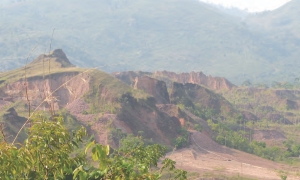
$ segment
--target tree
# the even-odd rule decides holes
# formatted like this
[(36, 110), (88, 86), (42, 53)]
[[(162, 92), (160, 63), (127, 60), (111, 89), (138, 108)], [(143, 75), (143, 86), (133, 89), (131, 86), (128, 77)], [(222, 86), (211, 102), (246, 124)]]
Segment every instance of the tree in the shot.
[(69, 133), (67, 129), (62, 124), (64, 120), (60, 117), (54, 117), (51, 121), (44, 117), (37, 114), (31, 121), (32, 126), (28, 129), (29, 135), (23, 144), (18, 144), (19, 148), (13, 144), (8, 143), (4, 141), (0, 143), (0, 179), (64, 179), (70, 175), (71, 175), (74, 168), (85, 161), (84, 155), (79, 153), (76, 157), (71, 157), (70, 155), (82, 140), (86, 133), (85, 128), (80, 128), (79, 130)]
[[(54, 117), (50, 120), (41, 115), (37, 115), (30, 120), (32, 125), (28, 130), (29, 135), (23, 144), (14, 145), (5, 141), (5, 137), (0, 143), (0, 179), (73, 179), (116, 179), (159, 179), (164, 170), (175, 172), (175, 179), (186, 179), (186, 171), (175, 169), (175, 162), (169, 159), (162, 160), (162, 167), (158, 169), (157, 167), (159, 159), (163, 157), (166, 152), (166, 148), (158, 144), (150, 145), (145, 145), (142, 140), (136, 141), (136, 139), (126, 139), (120, 142), (121, 145), (119, 149), (112, 150), (108, 145), (103, 145), (92, 142), (87, 145), (84, 152), (79, 146), (86, 134), (86, 130), (82, 127), (76, 131), (69, 132), (63, 124), (64, 119), (60, 116)], [(92, 159), (99, 165), (95, 167), (87, 161), (88, 155), (90, 147)]]

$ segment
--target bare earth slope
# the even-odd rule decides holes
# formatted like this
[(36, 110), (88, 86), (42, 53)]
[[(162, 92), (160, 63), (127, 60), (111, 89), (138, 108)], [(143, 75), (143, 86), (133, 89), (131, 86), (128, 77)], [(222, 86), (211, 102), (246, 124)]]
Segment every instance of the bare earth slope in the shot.
[[(177, 117), (172, 117), (158, 109), (155, 105), (155, 99), (148, 94), (140, 90), (133, 88), (110, 75), (97, 70), (89, 70), (77, 68), (72, 65), (62, 50), (55, 50), (48, 55), (41, 55), (25, 68), (4, 72), (0, 79), (0, 115), (4, 113), (10, 108), (15, 107), (21, 117), (28, 117), (28, 111), (32, 112), (41, 110), (46, 112), (55, 113), (65, 108), (83, 125), (88, 128), (90, 134), (94, 134), (97, 141), (101, 143), (114, 143), (108, 137), (108, 133), (113, 129), (120, 129), (125, 133), (132, 133), (136, 135), (143, 130), (145, 138), (154, 140), (154, 142), (171, 146), (173, 139), (179, 135), (180, 121)], [(162, 89), (157, 94), (157, 101), (159, 102), (161, 94), (166, 97), (166, 102), (160, 103), (168, 103), (169, 99), (166, 86), (164, 82), (149, 78), (145, 82), (152, 82), (158, 86), (152, 90), (154, 91)], [(8, 128), (18, 131), (19, 126), (10, 125), (8, 121), (0, 116), (0, 122), (7, 124)], [(144, 85), (137, 83), (137, 86)]]
[(300, 177), (296, 177), (295, 175), (300, 169), (295, 167), (291, 167), (283, 165), (249, 154), (222, 146), (216, 143), (206, 135), (199, 132), (191, 131), (190, 139), (192, 144), (189, 148), (185, 148), (177, 151), (168, 153), (167, 157), (168, 157), (176, 161), (179, 168), (182, 168), (189, 171), (197, 172), (203, 177), (208, 174), (217, 175), (234, 175), (238, 174), (241, 176), (257, 179), (280, 180), (280, 178), (278, 175), (278, 171), (281, 170), (288, 171), (289, 173), (288, 179), (300, 179)]

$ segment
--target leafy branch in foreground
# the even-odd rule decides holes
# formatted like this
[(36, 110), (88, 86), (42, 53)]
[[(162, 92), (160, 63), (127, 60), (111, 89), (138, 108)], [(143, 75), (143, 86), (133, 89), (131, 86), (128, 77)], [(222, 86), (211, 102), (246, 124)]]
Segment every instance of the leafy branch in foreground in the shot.
[[(165, 170), (170, 171), (175, 173), (175, 179), (186, 179), (186, 171), (175, 169), (175, 162), (169, 159), (164, 159), (160, 168), (157, 168), (159, 160), (166, 154), (166, 148), (157, 144), (151, 145), (145, 145), (143, 141), (137, 137), (132, 137), (128, 139), (121, 140), (119, 149), (113, 150), (107, 145), (97, 144), (93, 142), (87, 145), (85, 152), (78, 148), (83, 139), (86, 135), (86, 131), (83, 127), (76, 131), (70, 133), (63, 124), (63, 118), (59, 116), (55, 117), (50, 120), (41, 115), (35, 115), (32, 119), (32, 125), (28, 130), (28, 137), (23, 144), (14, 145), (3, 140), (0, 143), (0, 179), (76, 179), (80, 180), (91, 179), (159, 179)], [(96, 167), (87, 160), (90, 154), (93, 160), (98, 163)]]
[(71, 175), (75, 166), (81, 164), (86, 160), (84, 154), (79, 154), (73, 158), (70, 155), (86, 135), (86, 130), (82, 128), (69, 134), (68, 130), (63, 125), (63, 119), (60, 117), (56, 117), (51, 121), (40, 115), (35, 115), (32, 119), (32, 125), (29, 129), (29, 135), (23, 144), (18, 144), (19, 148), (15, 145), (4, 142), (0, 142), (0, 179), (65, 179), (66, 176)]
[(177, 170), (175, 167), (176, 162), (171, 160), (167, 158), (162, 161), (162, 165), (158, 170), (158, 162), (160, 158), (164, 156), (166, 152), (166, 148), (161, 146), (157, 144), (151, 145), (145, 145), (143, 141), (138, 137), (131, 137), (128, 139), (123, 139), (120, 144), (121, 144), (120, 149), (114, 150), (111, 154), (109, 145), (104, 146), (93, 142), (88, 145), (85, 151), (87, 153), (89, 148), (93, 147), (91, 150), (92, 158), (98, 165), (98, 169), (90, 165), (86, 166), (81, 166), (75, 169), (73, 178), (81, 180), (89, 179), (93, 180), (98, 179), (114, 179), (118, 180), (125, 179), (151, 179), (155, 180), (160, 178), (164, 170), (176, 173), (175, 174), (175, 179), (186, 179), (187, 172), (182, 170)]

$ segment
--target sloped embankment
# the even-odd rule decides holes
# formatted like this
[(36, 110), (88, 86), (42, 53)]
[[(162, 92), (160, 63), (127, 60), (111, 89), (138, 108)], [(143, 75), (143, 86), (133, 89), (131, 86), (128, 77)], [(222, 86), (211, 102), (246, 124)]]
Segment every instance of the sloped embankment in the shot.
[[(24, 75), (25, 69), (14, 70), (9, 72), (4, 73), (0, 80), (3, 81), (0, 88), (1, 96), (1, 107), (9, 108), (7, 104), (13, 107), (19, 106), (23, 103), (22, 108), (17, 108), (24, 117), (30, 107), (32, 112), (36, 107), (37, 110), (57, 112), (63, 108), (65, 108), (82, 124), (87, 127), (90, 133), (95, 135), (97, 141), (101, 143), (112, 143), (109, 136), (110, 131), (115, 128), (121, 129), (126, 133), (132, 133), (136, 135), (143, 132), (144, 137), (158, 143), (169, 145), (173, 144), (173, 139), (179, 135), (181, 125), (179, 119), (161, 111), (155, 105), (156, 100), (145, 92), (137, 88), (135, 89), (106, 73), (96, 70), (88, 70), (77, 68), (72, 65), (62, 50), (56, 50), (48, 55), (42, 55), (28, 65), (26, 69), (26, 80)], [(160, 87), (166, 87), (157, 93), (157, 101), (160, 100), (159, 94), (166, 96), (164, 104), (169, 102), (166, 86), (162, 82), (149, 80)], [(11, 128), (18, 129), (17, 123), (13, 123)], [(136, 86), (142, 87), (141, 82), (137, 82)]]

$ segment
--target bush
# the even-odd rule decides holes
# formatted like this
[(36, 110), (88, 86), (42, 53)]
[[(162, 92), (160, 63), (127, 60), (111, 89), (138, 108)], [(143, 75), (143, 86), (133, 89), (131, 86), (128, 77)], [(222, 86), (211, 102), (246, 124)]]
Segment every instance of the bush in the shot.
[(202, 132), (203, 128), (203, 126), (199, 124), (195, 124), (194, 129), (197, 131)]
[(187, 130), (188, 129), (182, 128), (180, 130), (180, 136), (179, 136), (174, 140), (174, 144), (177, 149), (179, 149), (187, 146), (188, 144), (188, 138), (189, 134)]
[[(82, 127), (76, 131), (69, 132), (63, 124), (63, 117), (55, 117), (50, 120), (37, 114), (31, 121), (32, 126), (28, 129), (29, 135), (23, 145), (18, 145), (18, 147), (13, 144), (7, 143), (3, 137), (0, 143), (0, 179), (73, 179), (85, 180), (90, 179), (159, 179), (163, 171), (171, 171), (176, 174), (175, 179), (186, 179), (186, 171), (175, 169), (175, 162), (169, 159), (163, 159), (161, 168), (154, 172), (150, 169), (157, 166), (158, 160), (164, 156), (166, 152), (166, 148), (157, 144), (151, 145), (145, 145), (141, 139), (131, 136), (120, 141), (120, 149), (115, 149), (113, 152), (108, 145), (97, 144), (93, 142), (89, 143), (84, 151), (78, 148), (83, 139), (86, 135), (86, 130)], [(88, 161), (86, 156), (91, 148), (92, 159), (99, 165), (95, 167)]]

